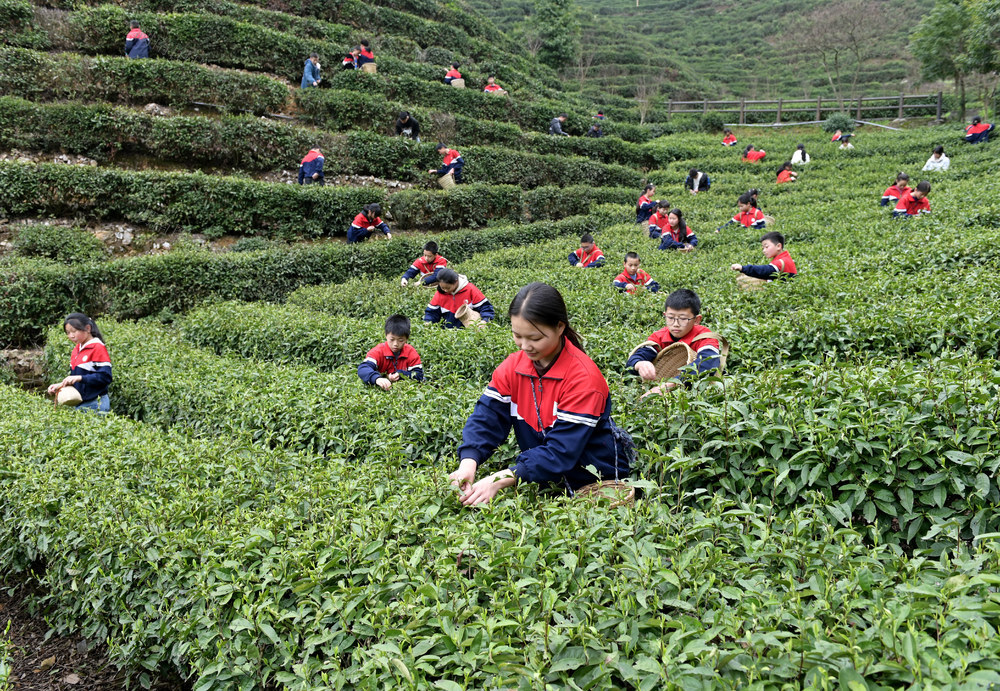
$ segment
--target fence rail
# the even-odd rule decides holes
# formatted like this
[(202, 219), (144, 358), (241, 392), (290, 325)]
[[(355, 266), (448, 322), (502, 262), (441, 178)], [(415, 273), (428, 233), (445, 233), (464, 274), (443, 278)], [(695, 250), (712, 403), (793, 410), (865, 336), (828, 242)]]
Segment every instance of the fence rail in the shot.
[(903, 118), (906, 111), (919, 109), (924, 110), (931, 108), (935, 109), (937, 119), (941, 121), (943, 112), (943, 95), (940, 91), (936, 94), (924, 94), (908, 95), (901, 93), (891, 96), (863, 97), (842, 102), (829, 97), (819, 97), (815, 99), (788, 99), (756, 100), (744, 99), (724, 101), (668, 101), (667, 108), (668, 115), (681, 114), (705, 114), (711, 112), (740, 114), (738, 124), (746, 124), (747, 115), (775, 113), (775, 122), (781, 122), (785, 115), (791, 113), (809, 113), (810, 118), (821, 121), (823, 112), (835, 112), (854, 113), (856, 118), (860, 120), (865, 112), (895, 109), (898, 118)]

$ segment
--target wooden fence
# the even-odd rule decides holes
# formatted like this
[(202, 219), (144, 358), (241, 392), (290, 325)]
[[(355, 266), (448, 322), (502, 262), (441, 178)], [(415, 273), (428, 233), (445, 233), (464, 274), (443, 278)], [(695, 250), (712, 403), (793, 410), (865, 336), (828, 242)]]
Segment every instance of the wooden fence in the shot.
[[(853, 113), (859, 121), (865, 112), (895, 110), (897, 118), (903, 118), (907, 110), (935, 108), (937, 120), (942, 120), (943, 108), (943, 95), (940, 91), (936, 94), (907, 95), (902, 93), (892, 96), (866, 97), (845, 101), (842, 109), (840, 101), (829, 97), (819, 97), (815, 99), (738, 100), (722, 101), (669, 101), (667, 105), (668, 115), (681, 114), (705, 114), (709, 112), (738, 113), (738, 124), (746, 124), (747, 116), (774, 113), (774, 122), (795, 122), (796, 118), (822, 120), (824, 112), (842, 112), (849, 115)], [(796, 113), (809, 113), (808, 117), (794, 116), (790, 119), (786, 116)]]

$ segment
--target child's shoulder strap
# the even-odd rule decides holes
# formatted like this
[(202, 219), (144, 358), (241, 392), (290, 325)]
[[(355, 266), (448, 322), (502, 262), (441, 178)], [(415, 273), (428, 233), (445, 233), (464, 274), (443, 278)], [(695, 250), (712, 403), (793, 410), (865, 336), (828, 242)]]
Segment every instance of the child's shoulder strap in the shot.
[(720, 369), (724, 371), (730, 347), (729, 343), (725, 338), (718, 334), (709, 330), (695, 336), (691, 342), (692, 346), (696, 341), (707, 339), (714, 339), (719, 343), (720, 361)]

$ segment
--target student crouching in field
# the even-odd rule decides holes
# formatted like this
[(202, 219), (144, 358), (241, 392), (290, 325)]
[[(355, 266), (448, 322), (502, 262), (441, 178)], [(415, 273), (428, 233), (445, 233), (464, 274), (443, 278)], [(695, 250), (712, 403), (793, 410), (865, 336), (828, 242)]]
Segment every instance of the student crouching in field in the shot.
[[(696, 293), (686, 288), (672, 292), (666, 299), (663, 313), (667, 326), (655, 332), (631, 352), (626, 364), (627, 368), (634, 370), (644, 381), (653, 381), (658, 378), (654, 361), (661, 350), (674, 343), (684, 343), (697, 355), (692, 363), (698, 373), (704, 373), (721, 366), (719, 339), (709, 329), (701, 324), (701, 302)], [(653, 388), (647, 395), (664, 393), (681, 384), (683, 379), (678, 377)]]
[(109, 353), (103, 341), (103, 336), (93, 319), (82, 313), (71, 313), (64, 319), (64, 330), (69, 340), (75, 344), (70, 357), (70, 374), (61, 381), (48, 387), (49, 395), (55, 396), (58, 403), (69, 405), (76, 405), (77, 409), (95, 411), (103, 414), (110, 411), (110, 402), (108, 389), (112, 381), (112, 371)]
[(757, 190), (751, 190), (741, 195), (738, 199), (738, 213), (729, 221), (716, 229), (717, 233), (727, 226), (734, 224), (738, 224), (744, 227), (760, 230), (764, 229), (766, 222), (763, 213), (755, 205), (755, 198), (753, 193)]
[(994, 130), (994, 124), (983, 123), (981, 117), (977, 116), (972, 119), (970, 126), (966, 127), (965, 141), (971, 144), (982, 143), (988, 142), (990, 133)]
[[(557, 290), (544, 283), (532, 283), (520, 290), (509, 307), (512, 336), (519, 350), (506, 358), (495, 371), (464, 427), (459, 466), (448, 478), (459, 490), (461, 503), (467, 506), (490, 502), (498, 492), (524, 481), (553, 486), (571, 493), (600, 480), (622, 480), (631, 473), (631, 439), (612, 422), (609, 386), (597, 366), (585, 353), (579, 337), (570, 325), (564, 300)], [(512, 427), (521, 452), (510, 467), (476, 481), (477, 471), (508, 438)]]
[(316, 148), (310, 150), (302, 160), (300, 164), (298, 175), (298, 184), (317, 184), (321, 186), (325, 185), (325, 178), (323, 170), (325, 159), (320, 149)]
[(634, 252), (628, 252), (625, 257), (623, 264), (623, 271), (611, 283), (620, 291), (632, 294), (641, 289), (645, 289), (652, 293), (659, 292), (659, 285), (650, 275), (640, 268), (641, 260), (638, 254)]
[(667, 223), (661, 230), (659, 250), (678, 250), (684, 252), (693, 250), (698, 245), (698, 240), (694, 232), (686, 224), (680, 209), (674, 208), (667, 213)]
[(475, 321), (490, 322), (495, 316), (494, 307), (480, 290), (468, 280), (466, 276), (460, 275), (452, 269), (444, 268), (438, 272), (438, 286), (433, 297), (425, 310), (424, 321), (430, 323), (440, 323), (445, 328), (464, 328), (465, 324), (459, 316), (459, 310), (464, 306), (476, 313)]
[(462, 172), (464, 165), (464, 160), (460, 153), (456, 150), (450, 149), (443, 143), (438, 143), (436, 150), (443, 158), (442, 166), (438, 169), (428, 169), (428, 173), (443, 176), (453, 173), (455, 183), (458, 184), (462, 183)]
[(950, 166), (950, 160), (944, 151), (944, 146), (937, 145), (933, 150), (932, 154), (923, 167), (922, 171), (947, 171)]
[(346, 53), (342, 59), (342, 70), (355, 70), (359, 67), (357, 61), (360, 53), (360, 47), (356, 46)]
[(655, 192), (655, 186), (652, 184), (647, 184), (643, 193), (637, 201), (636, 210), (636, 224), (646, 223), (653, 214), (659, 202), (652, 199), (652, 196)]
[(351, 244), (365, 241), (374, 234), (375, 229), (381, 232), (390, 240), (392, 236), (388, 225), (380, 218), (381, 208), (376, 202), (363, 207), (362, 212), (355, 217), (347, 232), (347, 242)]
[(395, 131), (397, 136), (403, 136), (420, 143), (420, 126), (418, 121), (407, 111), (401, 111), (395, 123)]
[(758, 162), (766, 157), (766, 152), (762, 149), (758, 150), (752, 145), (748, 145), (745, 150), (742, 159), (745, 162), (749, 162), (754, 163)]
[(930, 206), (928, 198), (931, 188), (930, 182), (925, 180), (917, 184), (916, 188), (903, 194), (892, 213), (894, 218), (909, 218), (923, 214), (930, 213)]
[(763, 235), (760, 240), (762, 253), (771, 262), (764, 265), (750, 265), (732, 264), (730, 269), (741, 273), (740, 279), (745, 283), (747, 278), (754, 282), (763, 282), (787, 278), (797, 275), (797, 269), (789, 253), (784, 247), (785, 241), (783, 235), (773, 231)]
[(130, 30), (126, 36), (125, 47), (125, 53), (129, 59), (144, 59), (149, 58), (149, 37), (141, 30), (139, 21), (130, 21)]
[(708, 191), (711, 185), (711, 181), (708, 175), (692, 167), (689, 171), (684, 183), (685, 187), (689, 190), (690, 194), (695, 195), (702, 191)]
[(908, 184), (910, 177), (904, 172), (898, 172), (894, 181), (884, 192), (880, 201), (880, 206), (892, 206), (894, 209), (896, 204), (903, 195), (911, 190)]
[(737, 138), (729, 128), (724, 129), (724, 137), (722, 141), (722, 145), (729, 147), (736, 145), (738, 141)]
[(798, 174), (792, 168), (792, 161), (788, 161), (783, 163), (776, 172), (777, 177), (775, 182), (778, 184), (793, 182), (797, 179)]
[(377, 386), (387, 391), (403, 376), (421, 382), (424, 376), (420, 357), (416, 350), (408, 343), (411, 331), (410, 320), (405, 316), (397, 314), (389, 317), (385, 323), (385, 342), (369, 350), (363, 362), (358, 366), (357, 373), (360, 379), (367, 384)]
[(593, 236), (589, 233), (583, 235), (580, 240), (580, 248), (569, 254), (568, 260), (571, 265), (580, 268), (599, 268), (605, 264), (605, 257), (602, 251), (595, 243)]
[(794, 165), (804, 165), (809, 163), (811, 159), (808, 153), (806, 153), (804, 144), (798, 144), (796, 149), (791, 158), (791, 163)]
[(434, 241), (428, 241), (424, 246), (422, 255), (415, 260), (402, 276), (401, 283), (403, 287), (407, 286), (409, 281), (419, 276), (423, 285), (431, 285), (437, 282), (440, 271), (446, 267), (448, 263), (447, 259), (438, 254), (438, 244)]

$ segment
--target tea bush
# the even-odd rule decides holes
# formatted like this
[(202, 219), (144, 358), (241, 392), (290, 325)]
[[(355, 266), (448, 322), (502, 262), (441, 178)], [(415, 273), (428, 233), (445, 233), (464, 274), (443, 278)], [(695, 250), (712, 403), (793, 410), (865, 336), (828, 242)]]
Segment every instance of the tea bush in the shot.
[(66, 264), (100, 261), (108, 258), (108, 254), (102, 241), (82, 228), (75, 226), (50, 225), (43, 222), (24, 226), (17, 230), (12, 243), (16, 254), (23, 256), (54, 260)]

